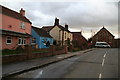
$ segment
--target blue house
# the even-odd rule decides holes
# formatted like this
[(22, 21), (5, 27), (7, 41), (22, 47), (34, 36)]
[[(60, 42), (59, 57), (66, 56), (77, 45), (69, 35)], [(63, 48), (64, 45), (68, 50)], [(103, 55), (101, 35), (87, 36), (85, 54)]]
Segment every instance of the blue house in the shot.
[(32, 26), (32, 30), (31, 31), (32, 37), (31, 44), (37, 44), (38, 46), (38, 48), (49, 48), (51, 44), (52, 46), (53, 44), (53, 38), (48, 34), (50, 33), (48, 33), (43, 29)]

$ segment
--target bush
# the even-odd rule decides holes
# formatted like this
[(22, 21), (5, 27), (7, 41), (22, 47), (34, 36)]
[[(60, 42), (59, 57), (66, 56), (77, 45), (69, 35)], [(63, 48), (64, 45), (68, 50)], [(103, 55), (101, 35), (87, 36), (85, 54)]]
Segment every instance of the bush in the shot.
[(24, 49), (20, 46), (15, 49), (16, 50), (6, 49), (2, 50), (2, 55), (10, 55), (22, 53)]

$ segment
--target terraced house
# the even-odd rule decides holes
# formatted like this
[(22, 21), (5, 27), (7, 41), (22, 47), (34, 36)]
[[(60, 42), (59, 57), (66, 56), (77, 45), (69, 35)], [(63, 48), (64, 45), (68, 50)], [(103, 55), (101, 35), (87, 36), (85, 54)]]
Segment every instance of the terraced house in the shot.
[(32, 24), (25, 16), (25, 10), (24, 10), (21, 8), (20, 12), (17, 12), (12, 10), (0, 5), (0, 6), (2, 9), (0, 12), (0, 16), (2, 16), (2, 24), (0, 24), (0, 34), (2, 34), (2, 37), (1, 35), (0, 39), (2, 39), (2, 44), (1, 42), (2, 46), (2, 49), (15, 49), (20, 45), (30, 44), (30, 40), (31, 34), (30, 36), (31, 32), (31, 24)]
[(46, 30), (53, 38), (55, 40), (54, 43), (56, 45), (61, 45), (59, 46), (67, 45), (70, 46), (68, 45), (72, 45), (72, 40), (73, 38), (72, 33), (68, 30), (68, 26), (66, 23), (64, 28), (63, 26), (59, 24), (59, 19), (55, 18), (55, 22), (53, 26), (43, 26), (42, 29)]

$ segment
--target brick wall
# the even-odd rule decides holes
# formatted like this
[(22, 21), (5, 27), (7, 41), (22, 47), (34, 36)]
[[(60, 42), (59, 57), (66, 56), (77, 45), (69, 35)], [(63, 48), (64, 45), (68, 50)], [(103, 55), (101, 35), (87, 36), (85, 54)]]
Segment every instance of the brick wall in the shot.
[[(10, 55), (2, 56), (2, 61), (3, 65), (5, 63), (17, 62), (26, 60), (31, 59), (43, 57), (56, 55), (66, 53), (68, 52), (68, 50), (67, 46), (64, 46), (63, 49), (59, 50), (54, 49), (57, 48), (55, 46), (51, 46), (50, 49), (47, 50), (51, 50), (49, 52), (45, 53), (32, 53), (33, 50), (36, 50), (31, 47), (33, 46), (26, 45), (25, 48), (25, 53), (13, 55)], [(39, 50), (39, 49), (38, 48), (38, 50)], [(46, 50), (46, 49), (45, 48), (45, 50)]]

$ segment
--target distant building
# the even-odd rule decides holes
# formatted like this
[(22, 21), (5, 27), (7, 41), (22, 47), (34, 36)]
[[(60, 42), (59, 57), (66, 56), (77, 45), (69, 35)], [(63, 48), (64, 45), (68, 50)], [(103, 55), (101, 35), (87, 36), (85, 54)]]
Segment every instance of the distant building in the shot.
[(88, 47), (88, 43), (86, 38), (80, 33), (82, 32), (72, 32), (73, 36), (73, 43), (74, 47), (77, 47), (82, 49), (86, 49)]
[(66, 23), (65, 27), (64, 27), (59, 24), (59, 18), (58, 20), (56, 17), (55, 22), (53, 26), (43, 26), (42, 29), (46, 30), (54, 39), (54, 41), (55, 39), (54, 44), (62, 46), (64, 45), (68, 45), (72, 44), (72, 33), (68, 30), (68, 26)]
[(109, 32), (104, 26), (103, 28), (96, 33), (92, 38), (92, 43), (94, 46), (96, 42), (106, 42), (113, 47), (114, 45), (114, 35)]
[(38, 48), (49, 48), (51, 44), (52, 46), (53, 44), (53, 38), (43, 29), (35, 27), (32, 26), (32, 37), (33, 37), (31, 41), (31, 42), (33, 45), (37, 44), (38, 46)]
[(30, 36), (31, 32), (31, 24), (32, 24), (25, 16), (25, 10), (22, 9), (22, 7), (19, 13), (15, 11), (12, 10), (0, 5), (1, 10), (0, 11), (0, 15), (2, 18), (1, 17), (2, 23), (0, 26), (0, 33), (2, 36), (1, 35), (0, 39), (2, 39), (2, 43), (1, 42), (0, 44), (2, 44), (2, 47), (1, 49), (16, 49), (18, 46), (23, 45), (30, 44), (30, 40), (31, 34)]
[(116, 38), (118, 39), (114, 39), (114, 47), (116, 48), (120, 48), (120, 38)]

